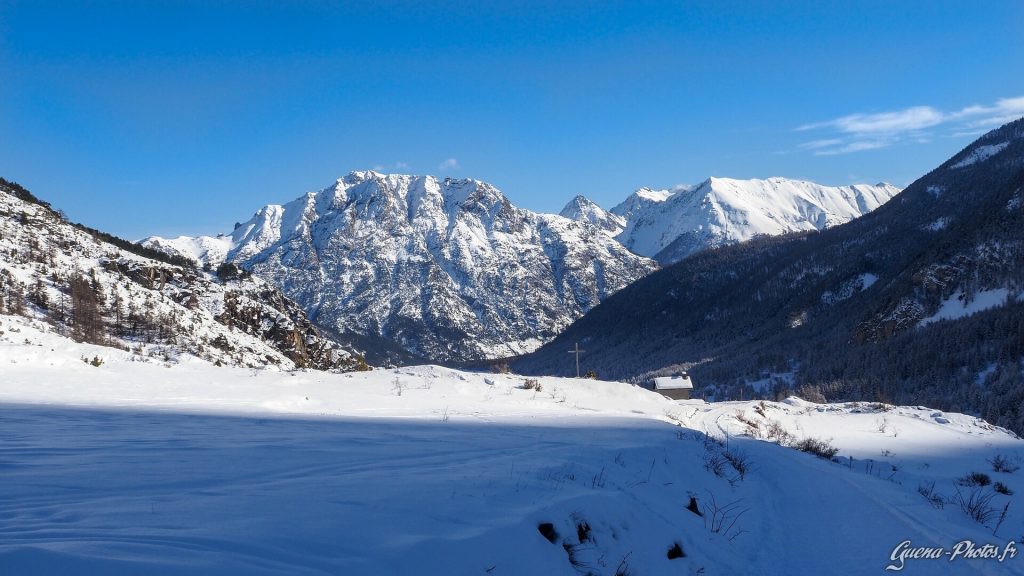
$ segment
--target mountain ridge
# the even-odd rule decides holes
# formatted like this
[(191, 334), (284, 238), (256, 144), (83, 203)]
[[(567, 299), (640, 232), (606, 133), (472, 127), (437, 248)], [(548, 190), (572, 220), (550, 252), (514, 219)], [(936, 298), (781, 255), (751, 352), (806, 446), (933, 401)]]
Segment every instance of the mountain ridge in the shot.
[(551, 337), (596, 303), (656, 267), (653, 262), (630, 252), (594, 225), (518, 208), (494, 186), (478, 180), (383, 174), (372, 171), (355, 171), (319, 191), (306, 194), (284, 205), (267, 205), (229, 234), (218, 237), (147, 238), (143, 245), (215, 263), (222, 258), (266, 278), (302, 304), (312, 319), (333, 330), (393, 340), (412, 355), (440, 361), (484, 360), (527, 352)]
[[(808, 181), (776, 177), (761, 179), (741, 179), (710, 177), (699, 184), (663, 190), (640, 188), (606, 213), (592, 201), (587, 204), (576, 198), (561, 213), (566, 216), (602, 223), (617, 215), (616, 226), (604, 225), (606, 230), (617, 230), (613, 237), (633, 252), (654, 259), (663, 265), (671, 264), (701, 250), (749, 240), (760, 235), (776, 235), (801, 231), (820, 230), (852, 220), (877, 208), (899, 192), (899, 188), (886, 183), (827, 186)], [(570, 209), (573, 203), (586, 208)]]

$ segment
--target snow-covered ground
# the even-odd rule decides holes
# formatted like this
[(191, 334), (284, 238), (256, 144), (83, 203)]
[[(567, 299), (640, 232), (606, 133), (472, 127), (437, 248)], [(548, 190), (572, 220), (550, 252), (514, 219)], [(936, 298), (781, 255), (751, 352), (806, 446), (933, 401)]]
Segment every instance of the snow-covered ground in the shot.
[[(981, 488), (995, 510), (1011, 504), (995, 535), (997, 516), (980, 525), (947, 499), (976, 490), (954, 482), (970, 472), (984, 473), (1013, 492), (1024, 490), (1024, 472), (994, 472), (988, 460), (1002, 455), (1012, 467), (1024, 459), (1024, 444), (1013, 435), (971, 417), (918, 408), (847, 404), (673, 401), (628, 384), (540, 377), (538, 389), (521, 376), (467, 373), (431, 366), (348, 374), (219, 368), (198, 360), (169, 366), (119, 350), (72, 343), (30, 320), (0, 315), (0, 574), (636, 574), (882, 574), (899, 543), (950, 549), (963, 540), (1002, 546), (1024, 534), (1024, 518), (1016, 498)], [(902, 574), (1024, 574), (1024, 557), (1004, 559), (907, 559)], [(839, 451), (835, 463), (775, 443), (785, 436), (829, 440)], [(933, 483), (943, 502), (930, 503), (917, 489)], [(702, 517), (687, 510), (692, 496)], [(684, 557), (668, 558), (677, 544)], [(82, 361), (100, 357), (99, 367)]]
[(978, 291), (969, 302), (959, 290), (944, 300), (936, 313), (920, 322), (921, 327), (941, 320), (953, 320), (969, 316), (978, 312), (1006, 304), (1008, 299), (1017, 297), (1018, 295), (1004, 288)]
[(984, 145), (976, 147), (968, 156), (950, 166), (950, 168), (955, 169), (963, 168), (985, 160), (1003, 151), (1010, 143), (1009, 141), (991, 145)]

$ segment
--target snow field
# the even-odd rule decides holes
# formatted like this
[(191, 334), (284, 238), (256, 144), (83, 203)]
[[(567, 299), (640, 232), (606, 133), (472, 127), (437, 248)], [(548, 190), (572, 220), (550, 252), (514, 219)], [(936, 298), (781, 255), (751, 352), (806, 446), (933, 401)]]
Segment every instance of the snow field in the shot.
[[(912, 408), (879, 408), (854, 404), (674, 402), (629, 384), (539, 377), (539, 389), (522, 376), (467, 373), (431, 366), (348, 374), (219, 368), (198, 359), (167, 365), (117, 350), (73, 343), (28, 319), (0, 316), (0, 574), (284, 574), (880, 574), (898, 542), (948, 547), (963, 539), (990, 544), (1019, 537), (1023, 525), (1013, 503), (997, 537), (951, 504), (936, 508), (917, 492), (919, 482), (930, 481), (947, 496), (955, 479), (973, 471), (985, 472), (1018, 493), (1024, 473), (995, 473), (985, 460), (999, 454), (1019, 463), (1022, 442), (1008, 433), (967, 416)], [(904, 574), (1021, 574), (1024, 560), (908, 561)], [(839, 450), (839, 464), (775, 444), (765, 433), (772, 421), (795, 437), (829, 439)], [(667, 552), (677, 544), (685, 557), (669, 559)], [(704, 517), (686, 510), (692, 496)], [(104, 360), (97, 368), (81, 360), (98, 356)]]

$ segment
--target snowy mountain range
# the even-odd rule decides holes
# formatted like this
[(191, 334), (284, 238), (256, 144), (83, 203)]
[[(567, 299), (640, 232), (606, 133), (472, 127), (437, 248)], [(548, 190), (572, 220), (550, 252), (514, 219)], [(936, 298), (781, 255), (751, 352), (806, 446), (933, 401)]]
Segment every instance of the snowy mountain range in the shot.
[(216, 237), (147, 238), (143, 245), (214, 266), (229, 261), (273, 283), (302, 305), (313, 320), (340, 335), (353, 334), (389, 339), (416, 357), (449, 362), (504, 357), (527, 352), (547, 341), (603, 299), (656, 268), (656, 263), (629, 251), (594, 224), (517, 208), (494, 186), (477, 180), (384, 174), (368, 171), (351, 173), (330, 186), (283, 205), (267, 205), (229, 234)]
[(749, 240), (760, 235), (774, 235), (823, 229), (850, 221), (879, 207), (900, 192), (899, 188), (885, 183), (836, 187), (782, 178), (740, 180), (725, 178), (710, 178), (701, 184), (665, 190), (639, 189), (609, 211), (580, 195), (575, 198), (560, 212), (564, 217), (587, 221), (598, 226), (635, 253), (652, 258), (664, 265), (676, 262), (700, 250)]
[[(138, 361), (165, 363), (197, 358), (221, 365), (252, 367), (342, 369), (366, 368), (361, 357), (322, 337), (298, 306), (265, 281), (249, 275), (230, 265), (205, 272), (181, 261), (80, 225), (75, 225), (20, 186), (0, 178), (0, 312), (34, 320), (76, 340), (128, 351)], [(99, 365), (103, 358), (88, 359)]]

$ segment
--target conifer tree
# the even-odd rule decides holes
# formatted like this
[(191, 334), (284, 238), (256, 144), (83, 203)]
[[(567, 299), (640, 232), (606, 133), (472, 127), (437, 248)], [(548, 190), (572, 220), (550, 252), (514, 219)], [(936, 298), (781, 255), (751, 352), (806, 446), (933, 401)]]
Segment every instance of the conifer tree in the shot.
[(73, 325), (72, 337), (77, 341), (100, 343), (103, 338), (103, 324), (96, 295), (91, 282), (82, 275), (76, 275), (71, 280), (71, 300), (72, 308), (71, 312)]

